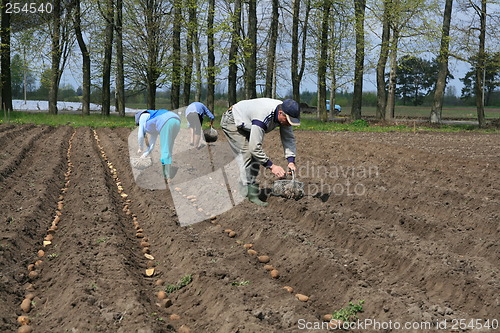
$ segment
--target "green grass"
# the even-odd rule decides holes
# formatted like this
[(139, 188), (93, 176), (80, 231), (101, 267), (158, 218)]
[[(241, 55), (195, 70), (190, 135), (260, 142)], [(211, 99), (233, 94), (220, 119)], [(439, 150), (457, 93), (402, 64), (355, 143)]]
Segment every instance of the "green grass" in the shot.
[[(95, 127), (134, 127), (135, 125), (134, 118), (129, 116), (124, 117), (120, 117), (117, 115), (103, 116), (99, 114), (92, 114), (88, 116), (84, 116), (79, 114), (62, 114), (54, 115), (46, 113), (38, 113), (18, 112), (14, 111), (10, 113), (10, 123), (21, 124), (49, 125), (52, 126), (65, 126), (82, 127), (86, 126)], [(7, 122), (2, 111), (0, 114), (0, 124)]]
[[(442, 119), (466, 119), (477, 120), (477, 111), (475, 107), (470, 107), (458, 106), (456, 107), (443, 107), (442, 114)], [(407, 106), (397, 105), (395, 109), (395, 114), (396, 118), (411, 118), (415, 117), (424, 118), (429, 118), (431, 107), (429, 106)], [(494, 119), (500, 117), (500, 108), (496, 107), (485, 107), (485, 115), (486, 119)], [(362, 107), (362, 116), (375, 117), (376, 113), (376, 107)], [(346, 116), (350, 116), (350, 107), (347, 106), (342, 108), (342, 112), (341, 115)]]
[[(344, 123), (334, 122), (330, 122), (324, 123), (318, 120), (315, 114), (304, 114), (301, 120), (301, 126), (297, 127), (296, 130), (312, 131), (341, 131), (384, 132), (406, 132), (421, 131), (444, 132), (474, 131), (485, 132), (500, 132), (498, 129), (491, 128), (485, 129), (478, 129), (478, 126), (461, 124), (462, 125), (451, 125), (429, 126), (428, 124), (408, 121), (403, 123), (395, 121), (386, 124), (382, 123), (368, 123), (363, 120), (353, 122), (346, 118)], [(112, 114), (108, 117), (95, 113), (88, 116), (83, 116), (80, 114), (71, 114), (61, 113), (57, 115), (52, 115), (45, 112), (30, 113), (26, 112), (17, 112), (15, 111), (10, 113), (10, 123), (19, 124), (29, 124), (59, 126), (88, 127), (122, 127), (135, 128), (134, 118), (130, 116), (120, 117), (116, 114)], [(220, 119), (222, 114), (225, 110), (220, 107), (215, 110), (216, 118), (214, 122), (214, 127), (220, 128)], [(3, 112), (0, 112), (0, 124), (6, 123)], [(182, 117), (181, 127), (186, 129), (187, 125), (184, 117)], [(209, 121), (204, 121), (203, 128), (209, 127)], [(418, 110), (411, 113), (414, 115), (418, 114)], [(470, 110), (462, 110), (459, 112), (469, 112)]]
[(483, 129), (479, 129), (478, 126), (461, 124), (455, 125), (446, 125), (426, 126), (415, 122), (415, 128), (413, 122), (405, 122), (405, 124), (393, 124), (389, 123), (389, 125), (375, 124), (371, 124), (364, 121), (344, 122), (346, 123), (329, 122), (325, 123), (315, 119), (306, 118), (302, 118), (300, 123), (302, 124), (295, 129), (307, 131), (339, 131), (362, 132), (417, 132), (421, 131), (442, 132), (450, 132), (471, 131), (473, 130), (479, 132), (499, 132), (499, 130), (493, 128)]

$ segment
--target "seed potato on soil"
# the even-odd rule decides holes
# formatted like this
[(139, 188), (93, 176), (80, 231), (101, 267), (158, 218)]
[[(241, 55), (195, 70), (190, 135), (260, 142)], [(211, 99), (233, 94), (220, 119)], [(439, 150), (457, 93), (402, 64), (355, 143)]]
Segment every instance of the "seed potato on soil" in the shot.
[[(123, 128), (97, 128), (100, 142), (123, 187), (122, 193), (117, 192), (116, 178), (101, 155), (91, 129), (26, 125), (0, 124), (0, 142), (4, 156), (0, 161), (0, 221), (4, 222), (0, 232), (0, 267), (15, 267), (20, 273), (3, 271), (0, 287), (0, 332), (15, 332), (20, 326), (15, 320), (20, 313), (20, 298), (29, 282), (26, 267), (35, 260), (54, 217), (60, 195), (64, 193), (64, 208), (55, 214), (62, 218), (56, 236), (43, 250), (59, 254), (57, 259), (46, 261), (39, 278), (32, 282), (37, 304), (29, 313), (34, 332), (52, 332), (77, 330), (81, 332), (169, 332), (169, 326), (187, 325), (193, 332), (295, 332), (300, 318), (316, 322), (321, 314), (334, 312), (357, 300), (365, 300), (360, 318), (376, 318), (381, 321), (416, 322), (428, 317), (432, 320), (468, 318), (492, 318), (500, 312), (498, 301), (500, 253), (498, 241), (500, 162), (499, 134), (493, 133), (360, 133), (296, 131), (298, 164), (297, 180), (303, 182), (306, 195), (299, 200), (268, 197), (269, 207), (257, 207), (246, 200), (227, 212), (216, 213), (224, 228), (216, 228), (207, 220), (188, 227), (179, 227), (172, 194), (166, 189), (145, 189), (138, 186), (130, 167), (128, 141), (131, 130)], [(315, 295), (306, 303), (296, 301), (280, 287), (280, 283), (262, 272), (262, 266), (232, 239), (221, 233), (225, 229), (235, 230), (242, 239), (270, 257), (282, 273), (283, 284), (295, 287), (291, 294)], [(145, 262), (131, 214), (127, 215), (121, 210), (126, 199), (132, 199), (129, 206), (154, 248), (158, 271), (152, 278), (144, 275)], [(187, 274), (192, 274), (192, 282), (169, 296), (175, 302), (167, 309), (157, 305), (155, 280), (161, 278), (168, 284), (174, 284)], [(233, 159), (232, 152), (219, 150), (228, 143), (222, 135), (211, 148), (216, 171)], [(284, 158), (277, 130), (267, 134), (264, 148), (274, 162)], [(182, 129), (173, 152), (179, 178), (185, 170), (180, 163), (185, 156), (182, 145), (190, 138)], [(212, 172), (207, 149), (202, 149), (189, 177)], [(64, 188), (69, 140), (75, 132), (70, 156), (73, 169)], [(271, 188), (269, 170), (262, 170), (259, 180), (262, 189)], [(180, 313), (183, 319), (173, 323), (166, 320), (169, 313)], [(234, 287), (231, 282), (249, 280), (249, 285)], [(95, 243), (99, 238), (107, 238), (106, 243)]]
[(263, 255), (261, 256), (259, 256), (258, 259), (260, 263), (268, 263), (270, 260), (269, 256)]
[(31, 326), (27, 325), (22, 325), (24, 326), (20, 326), (17, 331), (19, 333), (29, 333), (33, 332), (33, 328)]
[(295, 295), (298, 300), (302, 302), (307, 302), (309, 299), (309, 297), (305, 295), (301, 294), (297, 294)]
[(30, 312), (31, 308), (31, 299), (27, 298), (25, 298), (22, 302), (20, 306), (21, 310), (26, 313)]
[(30, 318), (28, 316), (22, 315), (17, 318), (17, 322), (21, 325), (29, 325), (30, 321)]
[(159, 291), (157, 294), (158, 299), (162, 300), (163, 299), (167, 298), (167, 295), (165, 291)]

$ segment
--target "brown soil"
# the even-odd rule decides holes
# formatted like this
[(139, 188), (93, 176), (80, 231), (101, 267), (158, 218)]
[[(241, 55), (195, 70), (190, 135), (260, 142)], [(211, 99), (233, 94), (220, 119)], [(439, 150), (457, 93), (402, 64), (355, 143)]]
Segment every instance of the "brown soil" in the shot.
[[(361, 319), (371, 318), (381, 322), (432, 322), (459, 319), (500, 319), (500, 242), (500, 135), (469, 133), (339, 133), (297, 132), (299, 180), (304, 182), (305, 197), (295, 201), (269, 195), (270, 206), (262, 208), (246, 201), (226, 213), (188, 227), (179, 227), (169, 190), (145, 190), (135, 184), (128, 158), (128, 129), (97, 129), (98, 143), (91, 128), (0, 125), (0, 223), (0, 332), (14, 332), (18, 329), (17, 317), (22, 314), (20, 304), (28, 293), (35, 294), (29, 315), (34, 332), (183, 332), (187, 326), (193, 332), (300, 332), (298, 321), (320, 322), (322, 317), (358, 300), (365, 300)], [(178, 281), (189, 273), (193, 281), (185, 287), (170, 294), (171, 307), (158, 306), (157, 292)], [(148, 260), (144, 257), (134, 224), (134, 216), (148, 240), (155, 270), (154, 277), (147, 277)], [(266, 136), (265, 148), (274, 161), (283, 161), (277, 130)], [(273, 278), (260, 262), (242, 246), (251, 242), (257, 254), (270, 256), (269, 264), (279, 271), (279, 278)], [(42, 242), (55, 216), (60, 198), (64, 200), (59, 223), (51, 244), (45, 247)], [(43, 264), (35, 268), (38, 277), (29, 278), (28, 266), (38, 261), (37, 251), (44, 250)], [(268, 190), (273, 182), (268, 171), (261, 171), (261, 187)], [(301, 302), (295, 298), (296, 292), (310, 297), (309, 301)], [(227, 237), (226, 228), (235, 231), (236, 237)], [(227, 143), (221, 137), (212, 149)], [(293, 294), (283, 290), (284, 285), (294, 287)], [(166, 282), (163, 286), (155, 285), (159, 278)], [(119, 194), (116, 176), (124, 191)]]

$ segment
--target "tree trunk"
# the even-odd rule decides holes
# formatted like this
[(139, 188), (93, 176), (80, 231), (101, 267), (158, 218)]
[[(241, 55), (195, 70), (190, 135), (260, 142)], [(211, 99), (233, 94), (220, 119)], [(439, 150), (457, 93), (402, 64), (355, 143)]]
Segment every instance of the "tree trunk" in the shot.
[(232, 23), (231, 39), (231, 43), (229, 53), (229, 61), (228, 84), (228, 106), (234, 105), (237, 101), (237, 78), (238, 64), (237, 55), (239, 46), (240, 32), (241, 10), (241, 0), (234, 0), (234, 12), (231, 19)]
[(481, 0), (480, 21), (479, 48), (475, 79), (476, 81), (476, 102), (479, 127), (483, 128), (485, 125), (484, 100), (484, 84), (486, 55), (485, 50), (486, 26), (486, 21), (487, 7), (486, 9), (487, 0)]
[(147, 108), (152, 110), (156, 109), (156, 96), (157, 82), (159, 75), (159, 48), (157, 41), (160, 35), (159, 26), (159, 22), (160, 20), (158, 12), (157, 3), (153, 1), (147, 1), (144, 9), (146, 20), (146, 35), (147, 59), (146, 72)]
[(194, 57), (193, 50), (193, 42), (196, 37), (197, 33), (197, 18), (196, 14), (197, 6), (197, 0), (191, 0), (186, 3), (188, 7), (189, 23), (188, 21), (186, 44), (186, 62), (184, 72), (183, 104), (186, 106), (190, 103), (191, 89), (193, 66), (193, 61)]
[(247, 99), (252, 99), (257, 97), (256, 84), (256, 74), (257, 52), (257, 0), (248, 0), (248, 26), (247, 39), (245, 54), (245, 71), (244, 75), (245, 79), (245, 94)]
[(215, 65), (214, 34), (215, 4), (215, 0), (209, 0), (209, 6), (207, 30), (208, 61), (208, 66), (207, 71), (208, 71), (207, 94), (207, 106), (210, 110), (214, 110), (215, 86)]
[(274, 76), (275, 60), (276, 56), (276, 48), (278, 36), (279, 0), (272, 0), (272, 20), (270, 30), (270, 38), (267, 59), (266, 77), (265, 94), (266, 97), (272, 97), (273, 86)]
[(113, 41), (114, 29), (114, 0), (107, 0), (106, 5), (105, 19), (106, 21), (105, 35), (104, 50), (103, 71), (102, 92), (102, 115), (110, 116), (111, 94), (111, 76), (112, 54)]
[(389, 52), (390, 34), (390, 16), (392, 0), (385, 0), (384, 3), (383, 26), (382, 36), (381, 47), (379, 58), (376, 71), (377, 85), (377, 106), (376, 115), (377, 119), (382, 119), (384, 118), (387, 102), (387, 93), (385, 77), (385, 70)]
[(354, 88), (351, 115), (352, 119), (361, 119), (362, 94), (363, 92), (363, 82), (365, 42), (364, 37), (364, 21), (366, 4), (366, 0), (354, 0), (355, 14), (356, 49), (355, 60), (354, 83)]
[(49, 96), (48, 104), (49, 106), (49, 114), (58, 114), (57, 104), (58, 94), (58, 90), (60, 78), (60, 72), (59, 68), (61, 57), (61, 51), (60, 47), (61, 39), (60, 35), (61, 21), (61, 0), (54, 0), (53, 3), (52, 35), (51, 58), (51, 70)]
[(155, 110), (156, 108), (156, 90), (157, 86), (156, 81), (149, 73), (147, 80), (148, 82), (146, 90), (147, 96), (146, 95), (147, 108), (150, 110)]
[(438, 64), (439, 68), (437, 80), (434, 93), (434, 97), (430, 117), (431, 123), (441, 123), (443, 102), (444, 95), (446, 84), (446, 80), (448, 73), (448, 66), (449, 50), (450, 38), (449, 40), (452, 10), (453, 0), (446, 0), (445, 8), (443, 16), (443, 24), (441, 41), (440, 52), (438, 59)]
[[(311, 2), (310, 0), (306, 0), (305, 18), (304, 19), (303, 25), (304, 27), (302, 33), (301, 57), (301, 61), (297, 81), (298, 79), (298, 86), (300, 87), (301, 80), (302, 80), (306, 65), (307, 37), (308, 39), (308, 21), (311, 8)], [(300, 90), (299, 88), (299, 93), (296, 101), (300, 103)]]
[(326, 108), (326, 76), (328, 57), (328, 40), (329, 18), (331, 4), (330, 0), (323, 0), (322, 5), (322, 20), (321, 27), (320, 50), (320, 56), (318, 60), (318, 102), (317, 106), (319, 115), (322, 122), (326, 122), (328, 119), (328, 114)]
[(181, 61), (181, 25), (182, 15), (181, 11), (182, 1), (180, 0), (175, 0), (173, 3), (174, 9), (173, 35), (172, 46), (172, 74), (171, 97), (171, 105), (172, 109), (178, 109), (180, 101), (181, 69), (182, 66)]
[(0, 77), (1, 91), (1, 100), (0, 107), (5, 111), (9, 112), (13, 109), (12, 100), (11, 67), (10, 61), (11, 55), (10, 46), (11, 48), (11, 18), (10, 14), (6, 12), (6, 4), (10, 1), (2, 0), (1, 17), (1, 44), (0, 49), (1, 73)]
[(82, 71), (83, 75), (82, 82), (82, 115), (90, 115), (90, 101), (91, 73), (91, 61), (89, 53), (82, 34), (81, 27), (81, 0), (75, 0), (74, 5), (74, 28), (76, 37), (82, 56)]
[(295, 101), (300, 101), (300, 82), (298, 72), (299, 46), (299, 38), (300, 4), (301, 0), (294, 0), (293, 3), (292, 31), (291, 59), (291, 69), (292, 91), (292, 96)]
[(390, 68), (388, 90), (388, 94), (387, 103), (385, 111), (385, 120), (392, 120), (395, 115), (395, 102), (396, 96), (395, 92), (396, 88), (397, 72), (397, 56), (399, 36), (399, 31), (397, 28), (393, 28), (393, 34), (391, 46), (390, 63)]
[[(336, 100), (337, 82), (336, 69), (337, 71), (337, 56), (342, 53), (341, 43), (338, 43), (339, 47), (333, 46), (330, 47), (330, 53), (329, 57), (330, 67), (330, 98), (329, 96), (330, 104), (330, 113), (333, 117), (333, 119), (336, 114), (335, 109)], [(335, 43), (338, 39), (336, 24), (339, 18), (334, 15), (330, 15), (331, 33), (331, 44)], [(339, 30), (343, 30), (342, 29), (339, 24)]]
[(123, 42), (123, 22), (122, 18), (123, 12), (123, 0), (116, 0), (116, 20), (115, 24), (116, 28), (116, 92), (115, 96), (116, 110), (120, 116), (125, 116), (125, 101), (124, 78), (124, 65)]
[(291, 65), (292, 93), (293, 99), (300, 103), (300, 86), (305, 68), (306, 53), (307, 47), (306, 41), (307, 39), (308, 21), (310, 10), (310, 0), (306, 0), (305, 18), (304, 18), (302, 35), (301, 56), (301, 64), (299, 69), (299, 44), (300, 6), (301, 0), (294, 0), (293, 3), (292, 35)]
[(202, 97), (202, 71), (201, 52), (200, 45), (198, 36), (198, 32), (197, 31), (197, 35), (194, 40), (195, 54), (196, 78), (196, 89), (195, 100), (197, 101), (201, 101)]

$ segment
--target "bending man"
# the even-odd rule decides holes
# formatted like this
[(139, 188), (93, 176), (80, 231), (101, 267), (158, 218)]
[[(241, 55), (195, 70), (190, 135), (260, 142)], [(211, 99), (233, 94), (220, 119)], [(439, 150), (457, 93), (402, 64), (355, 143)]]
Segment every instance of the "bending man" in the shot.
[(261, 165), (269, 169), (277, 177), (282, 179), (285, 175), (285, 170), (280, 166), (272, 162), (262, 149), (262, 145), (265, 133), (272, 131), (275, 127), (280, 126), (280, 135), (286, 158), (288, 162), (288, 170), (296, 170), (295, 162), (296, 150), (295, 136), (291, 127), (300, 125), (300, 111), (298, 103), (290, 98), (283, 101), (267, 98), (256, 99), (240, 101), (228, 109), (221, 118), (221, 126), (234, 153), (242, 158), (241, 182), (246, 195), (251, 202), (265, 207), (268, 203), (259, 200), (259, 189), (256, 179)]

